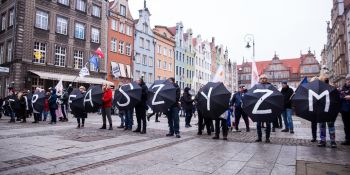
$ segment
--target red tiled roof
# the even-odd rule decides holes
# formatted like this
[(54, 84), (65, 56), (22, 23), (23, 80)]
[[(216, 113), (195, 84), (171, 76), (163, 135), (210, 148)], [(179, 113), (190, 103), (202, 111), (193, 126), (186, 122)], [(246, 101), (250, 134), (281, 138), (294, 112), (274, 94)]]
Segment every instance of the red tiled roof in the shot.
[[(291, 68), (291, 73), (298, 73), (300, 72), (300, 68), (301, 60), (300, 58), (294, 58), (292, 59), (280, 59), (280, 60), (284, 66)], [(268, 60), (270, 61), (257, 61), (256, 64), (258, 71), (258, 73), (259, 75), (263, 73), (263, 72), (267, 67), (269, 65), (272, 63), (272, 60)], [(252, 63), (250, 62), (246, 62), (242, 64), (244, 65), (237, 65), (237, 69), (239, 69), (247, 65), (250, 66), (251, 66)]]
[(171, 34), (175, 36), (176, 34), (176, 26), (174, 27), (168, 27), (168, 31), (169, 30)]

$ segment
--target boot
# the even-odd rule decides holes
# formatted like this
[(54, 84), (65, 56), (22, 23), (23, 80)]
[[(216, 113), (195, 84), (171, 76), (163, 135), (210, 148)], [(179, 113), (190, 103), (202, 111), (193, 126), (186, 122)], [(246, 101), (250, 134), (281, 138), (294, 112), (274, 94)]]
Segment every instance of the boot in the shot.
[(80, 129), (80, 124), (78, 124), (78, 127), (77, 125), (76, 129)]
[(122, 123), (121, 125), (116, 128), (124, 128), (124, 125)]
[(113, 129), (112, 125), (110, 125), (108, 130), (113, 130)]
[(255, 142), (262, 142), (262, 139), (261, 138), (257, 138), (259, 139), (255, 140)]
[(141, 131), (140, 127), (136, 127), (138, 128), (132, 132), (141, 132)]
[(220, 138), (218, 137), (220, 136), (216, 135), (211, 139), (218, 140)]
[(318, 145), (318, 147), (326, 147), (326, 142), (324, 141), (320, 141)]
[(280, 131), (282, 132), (289, 132), (289, 129), (284, 129), (282, 130)]
[(106, 129), (106, 124), (102, 124), (104, 125), (99, 129)]
[(139, 133), (142, 134), (146, 134), (146, 128), (142, 129), (143, 130)]

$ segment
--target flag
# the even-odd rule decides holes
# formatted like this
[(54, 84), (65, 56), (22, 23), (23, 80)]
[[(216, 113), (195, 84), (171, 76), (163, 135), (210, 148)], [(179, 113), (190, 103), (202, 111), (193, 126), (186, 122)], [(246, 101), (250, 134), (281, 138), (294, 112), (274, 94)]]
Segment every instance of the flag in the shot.
[(213, 78), (212, 82), (224, 82), (225, 80), (224, 74), (224, 70), (222, 65), (220, 65), (217, 70), (215, 76)]
[(119, 64), (114, 62), (111, 62), (111, 72), (114, 76), (115, 78), (119, 78), (119, 77), (121, 74)]
[(95, 52), (99, 57), (100, 58), (102, 58), (103, 60), (104, 56), (104, 55), (101, 49), (102, 48), (98, 48)]
[(300, 84), (303, 84), (308, 83), (307, 77), (304, 77), (304, 78), (301, 82)]
[(80, 70), (79, 75), (81, 77), (89, 76), (90, 75), (89, 70), (86, 66), (84, 67)]
[(91, 65), (92, 63), (96, 69), (96, 71), (99, 67), (99, 65), (97, 55), (96, 57), (95, 55), (91, 57), (89, 61)]
[(259, 83), (259, 77), (257, 69), (255, 59), (254, 61), (254, 57), (252, 60), (252, 64), (251, 79), (251, 87), (255, 86), (254, 85)]
[(61, 78), (57, 85), (55, 87), (56, 91), (58, 95), (62, 95), (63, 89), (63, 85), (62, 78)]
[(35, 59), (39, 59), (38, 60), (42, 58), (42, 56), (41, 52), (36, 51), (35, 53), (34, 51), (34, 55)]

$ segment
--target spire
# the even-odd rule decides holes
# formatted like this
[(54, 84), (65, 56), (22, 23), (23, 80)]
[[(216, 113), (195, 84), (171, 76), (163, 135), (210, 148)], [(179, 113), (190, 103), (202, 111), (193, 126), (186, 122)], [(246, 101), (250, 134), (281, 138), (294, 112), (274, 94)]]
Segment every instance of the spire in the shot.
[(147, 7), (147, 3), (146, 0), (144, 0), (144, 9), (148, 8)]

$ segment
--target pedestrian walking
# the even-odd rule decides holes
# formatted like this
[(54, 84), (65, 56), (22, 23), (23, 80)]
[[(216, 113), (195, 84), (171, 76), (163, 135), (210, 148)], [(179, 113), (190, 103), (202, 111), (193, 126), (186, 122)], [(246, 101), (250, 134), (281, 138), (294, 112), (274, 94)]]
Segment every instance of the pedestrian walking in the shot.
[[(137, 82), (142, 89), (141, 102), (138, 103), (135, 107), (136, 116), (137, 120), (137, 129), (132, 132), (140, 132), (140, 134), (146, 134), (146, 127), (147, 123), (146, 118), (146, 112), (148, 109), (148, 107), (146, 103), (147, 102), (148, 94), (148, 89), (142, 78), (141, 78), (137, 80)], [(141, 127), (142, 125), (142, 129)]]
[(169, 108), (167, 113), (166, 115), (168, 119), (169, 131), (169, 133), (165, 135), (168, 136), (168, 137), (176, 135), (176, 138), (180, 138), (181, 137), (180, 134), (179, 117), (180, 103), (179, 105), (180, 95), (180, 88), (176, 82), (175, 84), (175, 79), (172, 77), (168, 79), (174, 86), (176, 89), (176, 99), (174, 104)]
[(341, 92), (342, 105), (341, 112), (344, 127), (345, 137), (345, 141), (340, 144), (345, 145), (350, 145), (350, 75), (349, 73), (346, 77), (346, 82), (344, 86), (342, 87)]
[(235, 128), (236, 132), (241, 132), (239, 129), (239, 125), (241, 117), (242, 117), (245, 123), (246, 127), (246, 132), (249, 132), (250, 130), (249, 124), (249, 120), (247, 115), (244, 111), (242, 107), (242, 99), (243, 99), (245, 94), (247, 91), (244, 85), (242, 85), (239, 87), (239, 91), (233, 95), (233, 97), (230, 103), (233, 105), (235, 114)]
[(187, 87), (184, 90), (184, 92), (182, 97), (183, 101), (182, 99), (182, 105), (185, 112), (185, 127), (187, 127), (185, 128), (192, 127), (190, 123), (191, 123), (192, 114), (193, 106), (193, 102), (194, 100), (192, 99), (192, 95), (189, 93), (190, 89), (191, 88)]
[(56, 124), (57, 120), (56, 113), (56, 111), (58, 108), (57, 100), (56, 89), (52, 88), (50, 91), (50, 95), (48, 99), (50, 114), (51, 118), (51, 122), (48, 124)]
[(282, 86), (281, 93), (283, 94), (284, 98), (284, 110), (282, 113), (284, 123), (285, 127), (281, 132), (289, 132), (292, 134), (294, 134), (294, 132), (292, 116), (293, 111), (292, 108), (291, 98), (294, 93), (294, 90), (288, 86), (287, 81), (282, 81)]
[(102, 112), (103, 126), (99, 129), (106, 129), (106, 118), (108, 119), (109, 125), (109, 130), (113, 130), (112, 123), (111, 113), (112, 101), (112, 90), (111, 90), (109, 85), (105, 83), (102, 87), (103, 92), (102, 103), (103, 101)]
[[(270, 138), (271, 126), (271, 122), (264, 122), (266, 123), (266, 127), (265, 131), (266, 135), (266, 143), (270, 143)], [(261, 127), (262, 129), (262, 124), (263, 122), (258, 121), (257, 124), (257, 128), (258, 140), (257, 138), (256, 142), (261, 142), (262, 140), (262, 132)], [(260, 82), (258, 83), (263, 84), (271, 84), (268, 81), (267, 76), (264, 74), (263, 73), (260, 77)]]

